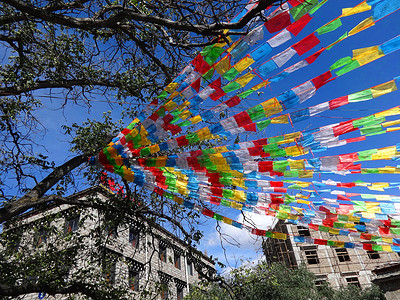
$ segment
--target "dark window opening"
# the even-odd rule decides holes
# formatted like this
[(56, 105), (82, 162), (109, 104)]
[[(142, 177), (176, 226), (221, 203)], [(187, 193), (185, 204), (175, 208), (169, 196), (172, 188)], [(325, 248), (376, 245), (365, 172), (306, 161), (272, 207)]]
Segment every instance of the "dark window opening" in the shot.
[(380, 258), (380, 254), (377, 251), (369, 250), (367, 252), (369, 258), (372, 259), (378, 259)]
[(140, 277), (139, 276), (139, 272), (133, 270), (129, 270), (129, 283), (130, 289), (134, 291), (138, 291), (139, 289), (139, 281)]
[(179, 253), (175, 252), (174, 253), (174, 264), (175, 268), (179, 269), (180, 271), (181, 267), (181, 255)]
[(34, 239), (34, 244), (36, 247), (42, 244), (48, 243), (47, 242), (47, 232), (45, 230), (41, 230), (35, 234)]
[(311, 236), (310, 233), (309, 229), (301, 226), (297, 226), (298, 232), (299, 235), (302, 236)]
[(72, 232), (76, 232), (78, 230), (79, 222), (79, 216), (76, 216), (76, 217), (69, 219), (66, 220), (65, 229), (65, 234), (71, 233)]
[(317, 248), (312, 246), (312, 248), (310, 247), (305, 249), (305, 254), (308, 264), (319, 264), (319, 260), (317, 252)]
[(177, 300), (183, 300), (183, 289), (181, 288), (177, 288)]
[(159, 258), (162, 262), (166, 262), (167, 260), (167, 250), (166, 246), (162, 245), (160, 245), (159, 250)]
[(340, 262), (350, 261), (351, 260), (347, 250), (346, 248), (339, 248), (335, 249), (337, 255)]
[(350, 285), (354, 285), (358, 287), (361, 287), (359, 281), (357, 277), (347, 277), (346, 280), (349, 286)]
[(188, 273), (190, 276), (193, 276), (193, 263), (191, 261), (187, 261), (187, 265)]
[(139, 246), (139, 233), (137, 229), (131, 227), (129, 231), (129, 242), (134, 248), (138, 248)]

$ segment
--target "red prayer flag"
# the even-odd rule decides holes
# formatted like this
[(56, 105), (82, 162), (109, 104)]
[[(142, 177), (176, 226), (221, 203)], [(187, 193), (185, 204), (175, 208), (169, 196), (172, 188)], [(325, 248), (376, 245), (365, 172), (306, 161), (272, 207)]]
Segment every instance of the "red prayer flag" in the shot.
[(325, 49), (326, 48), (323, 48), (321, 49), (315, 53), (306, 58), (305, 61), (307, 61), (308, 64), (312, 64), (320, 55)]
[(259, 172), (266, 172), (273, 171), (273, 161), (260, 161), (259, 163), (258, 161), (258, 166)]
[(239, 127), (243, 127), (245, 125), (252, 123), (252, 121), (249, 115), (246, 111), (244, 111), (240, 113), (235, 115), (234, 118)]
[(343, 96), (329, 101), (329, 109), (332, 110), (344, 105), (348, 104), (348, 96)]
[(194, 82), (191, 85), (192, 88), (196, 90), (197, 94), (199, 92), (201, 85), (201, 77), (199, 78)]
[(179, 147), (188, 145), (189, 143), (188, 139), (184, 136), (183, 136), (176, 138), (177, 143)]
[(285, 28), (291, 24), (291, 18), (289, 12), (286, 11), (276, 16), (264, 23), (265, 26), (267, 30), (271, 33), (277, 32)]
[(229, 99), (230, 100), (225, 101), (225, 104), (229, 107), (233, 107), (237, 105), (241, 102), (241, 98), (237, 96), (235, 96)]
[(318, 89), (325, 84), (331, 80), (329, 80), (332, 76), (331, 71), (328, 71), (316, 77), (311, 80), (314, 85), (316, 89)]
[(302, 30), (309, 22), (312, 19), (310, 15), (308, 14), (305, 15), (295, 22), (291, 24), (287, 27), (287, 30), (295, 36), (297, 36)]
[(348, 121), (350, 122), (345, 122), (341, 123), (333, 128), (334, 136), (338, 136), (355, 130), (355, 129), (353, 125), (352, 121)]
[(314, 33), (311, 34), (304, 38), (300, 41), (292, 46), (293, 49), (300, 55), (301, 55), (307, 52), (320, 43), (319, 39), (316, 37)]
[(298, 6), (299, 5), (305, 1), (306, 0), (288, 0), (289, 4), (293, 6), (294, 7)]

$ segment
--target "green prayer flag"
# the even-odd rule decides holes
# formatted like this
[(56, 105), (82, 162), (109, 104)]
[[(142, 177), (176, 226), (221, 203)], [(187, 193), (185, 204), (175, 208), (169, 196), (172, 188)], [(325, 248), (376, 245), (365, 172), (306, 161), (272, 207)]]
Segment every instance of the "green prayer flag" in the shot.
[(307, 13), (315, 6), (320, 3), (317, 1), (319, 0), (308, 0), (290, 9), (290, 13), (295, 21), (296, 21), (306, 14)]
[(157, 96), (157, 98), (162, 99), (166, 98), (168, 95), (169, 94), (165, 91), (164, 91), (160, 93), (161, 94)]
[(352, 58), (349, 56), (345, 57), (344, 57), (338, 60), (332, 65), (330, 66), (329, 70), (333, 70), (339, 68), (352, 62)]
[(238, 97), (241, 97), (239, 98), (243, 99), (252, 94), (253, 92), (254, 94), (254, 91), (250, 89), (251, 90), (248, 90), (239, 94)]
[(220, 47), (212, 47), (212, 48), (205, 56), (202, 54), (204, 58), (205, 61), (210, 65), (214, 64), (214, 63), (218, 58), (224, 51), (224, 49)]
[(223, 77), (229, 81), (231, 81), (240, 73), (234, 68), (232, 68), (223, 75), (221, 76)]
[(226, 93), (227, 93), (237, 90), (241, 88), (241, 85), (239, 83), (235, 82), (231, 82), (231, 83), (221, 89)]
[(372, 90), (371, 89), (367, 89), (367, 90), (362, 91), (348, 95), (348, 101), (350, 102), (354, 102), (365, 101), (373, 98), (372, 94)]
[(316, 30), (316, 32), (319, 34), (317, 35), (321, 35), (335, 30), (341, 26), (342, 26), (342, 23), (340, 18), (338, 19), (337, 19), (328, 24), (325, 25)]
[(322, 4), (323, 5), (329, 0), (324, 0), (321, 2), (316, 6), (309, 11), (310, 16), (311, 15), (315, 13), (321, 6), (322, 8)]
[(346, 65), (341, 69), (335, 72), (337, 76), (340, 76), (345, 74), (359, 67), (360, 65), (360, 63), (356, 60), (355, 60), (350, 63)]
[(212, 77), (214, 73), (215, 69), (213, 68), (212, 68), (204, 74), (203, 73), (202, 78), (206, 80), (210, 80)]
[(268, 126), (271, 122), (271, 120), (269, 119), (267, 120), (261, 121), (256, 123), (257, 128), (259, 131), (262, 130)]
[(382, 131), (382, 126), (380, 125), (372, 125), (374, 126), (369, 126), (361, 128), (360, 131), (362, 135), (368, 135)]

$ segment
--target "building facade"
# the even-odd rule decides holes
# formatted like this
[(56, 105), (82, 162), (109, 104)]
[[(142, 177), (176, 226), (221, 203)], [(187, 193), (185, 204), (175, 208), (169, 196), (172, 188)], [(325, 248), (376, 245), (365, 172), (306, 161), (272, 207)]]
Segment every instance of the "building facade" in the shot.
[(288, 240), (267, 239), (263, 244), (263, 248), (267, 262), (282, 262), (289, 267), (293, 268), (303, 265), (309, 270), (315, 274), (317, 279), (316, 284), (321, 284), (326, 281), (334, 288), (338, 288), (350, 284), (354, 284), (362, 288), (369, 287), (373, 281), (375, 277), (373, 270), (385, 264), (399, 262), (400, 258), (397, 253), (370, 251), (359, 249), (336, 248), (324, 245), (309, 245), (295, 242), (292, 235), (308, 237), (319, 239), (338, 240), (346, 242), (362, 242), (351, 236), (337, 236), (327, 232), (311, 231), (307, 228), (295, 225), (283, 220), (280, 220), (275, 226), (274, 231), (289, 234)]
[[(64, 274), (65, 280), (72, 278), (74, 274), (86, 269), (92, 274), (98, 273), (98, 281), (106, 282), (110, 287), (122, 288), (127, 290), (132, 299), (173, 299), (182, 300), (189, 292), (190, 285), (195, 284), (205, 276), (213, 276), (215, 272), (214, 263), (209, 257), (190, 247), (177, 237), (159, 225), (150, 225), (143, 220), (135, 218), (116, 224), (110, 221), (110, 217), (91, 207), (80, 209), (66, 205), (49, 206), (44, 210), (34, 210), (24, 215), (23, 223), (26, 229), (23, 233), (18, 247), (35, 251), (46, 251), (46, 247), (69, 248), (69, 239), (75, 235), (80, 237), (84, 246), (76, 258), (78, 262)], [(89, 189), (67, 197), (71, 200), (77, 199), (83, 200), (89, 197), (95, 197), (100, 201), (105, 201), (111, 195), (110, 191), (100, 186)], [(37, 224), (49, 216), (55, 216), (51, 221), (53, 228), (58, 228), (66, 238), (62, 239), (62, 243), (46, 230), (37, 229)], [(23, 295), (14, 299), (67, 299), (67, 297), (59, 295), (52, 296), (35, 293)], [(94, 237), (100, 232), (101, 239)], [(14, 230), (10, 227), (4, 230)]]

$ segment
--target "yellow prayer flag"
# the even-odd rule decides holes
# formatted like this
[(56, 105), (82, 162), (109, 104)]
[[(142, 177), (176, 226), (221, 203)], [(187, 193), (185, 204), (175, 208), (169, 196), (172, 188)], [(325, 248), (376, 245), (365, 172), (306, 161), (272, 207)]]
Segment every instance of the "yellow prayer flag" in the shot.
[(170, 93), (174, 91), (179, 85), (179, 83), (175, 82), (171, 82), (165, 89), (166, 92)]
[(389, 195), (381, 195), (377, 194), (376, 197), (377, 200), (380, 201), (391, 201), (391, 196)]
[(218, 74), (222, 75), (226, 72), (231, 68), (230, 61), (230, 60), (229, 56), (225, 56), (224, 58), (220, 60), (217, 64), (215, 64), (214, 68)]
[(234, 65), (234, 67), (239, 73), (245, 70), (251, 65), (255, 62), (251, 57), (247, 56), (244, 57), (244, 58), (240, 60), (237, 64)]
[(285, 233), (273, 232), (272, 233), (271, 237), (276, 239), (280, 239), (285, 240), (287, 239), (287, 235)]
[(293, 132), (295, 133), (285, 134), (284, 136), (285, 140), (288, 139), (295, 139), (301, 137), (301, 132)]
[(374, 98), (393, 92), (397, 90), (396, 82), (393, 80), (386, 83), (376, 86), (372, 88), (371, 89), (373, 97)]
[(268, 84), (267, 80), (266, 82), (262, 82), (251, 88), (251, 90), (255, 91), (261, 88), (263, 88)]
[(384, 127), (387, 127), (396, 125), (400, 124), (400, 119), (397, 120), (391, 121), (390, 121), (382, 123), (383, 128)]
[(233, 202), (231, 203), (231, 207), (238, 210), (242, 210), (243, 205), (239, 203)]
[(388, 252), (393, 252), (391, 245), (382, 245), (382, 250)]
[(385, 167), (379, 168), (379, 173), (384, 174), (396, 174), (397, 168), (389, 166), (387, 166)]
[(190, 119), (191, 124), (193, 124), (193, 125), (198, 123), (202, 121), (202, 119), (200, 115), (198, 115)]
[(299, 174), (299, 178), (312, 178), (314, 174), (313, 171), (314, 170), (299, 170), (298, 173)]
[(170, 111), (174, 109), (178, 106), (177, 103), (171, 100), (172, 101), (167, 102), (164, 106), (165, 110)]
[(338, 229), (333, 228), (329, 228), (329, 233), (337, 235), (339, 235), (340, 230)]
[(301, 146), (295, 145), (294, 146), (286, 147), (285, 150), (287, 155), (290, 156), (294, 157), (303, 155), (308, 153), (308, 150), (305, 150), (300, 147)]
[(208, 139), (212, 137), (212, 134), (210, 132), (208, 127), (204, 128), (203, 128), (197, 131), (196, 132), (199, 139), (200, 140), (204, 140)]
[(366, 3), (366, 1), (363, 2), (356, 6), (351, 8), (343, 8), (342, 11), (342, 17), (344, 17), (367, 11), (370, 10), (371, 10), (371, 6)]
[(271, 124), (288, 124), (289, 122), (288, 118), (288, 114), (283, 115), (278, 117), (271, 118)]
[(124, 166), (122, 166), (126, 168), (124, 170), (124, 174), (123, 178), (128, 181), (133, 182), (134, 180), (134, 173), (130, 170), (132, 169), (129, 169)]
[(246, 188), (245, 185), (244, 180), (239, 178), (232, 178), (232, 185), (239, 187)]
[(181, 111), (187, 107), (191, 104), (187, 99), (185, 102), (184, 102), (178, 107), (177, 108), (178, 111)]
[(365, 202), (366, 206), (367, 212), (372, 213), (381, 213), (381, 209), (378, 202)]
[(173, 93), (169, 95), (168, 99), (173, 99), (174, 98), (180, 94), (180, 93), (181, 92), (175, 91)]
[(278, 113), (282, 111), (282, 107), (278, 100), (276, 98), (272, 98), (260, 104), (263, 106), (266, 116), (270, 116), (274, 114)]
[(393, 242), (393, 238), (386, 237), (382, 237), (382, 242), (390, 244), (394, 243)]
[(184, 199), (180, 198), (181, 197), (174, 196), (174, 199), (173, 200), (177, 203), (181, 205), (183, 205)]
[(293, 170), (300, 169), (304, 169), (305, 167), (305, 165), (304, 160), (289, 160), (291, 159), (288, 160), (290, 168)]
[(187, 110), (183, 111), (183, 112), (179, 114), (179, 117), (183, 120), (187, 119), (191, 114), (192, 113), (188, 110)]
[(334, 245), (335, 247), (339, 247), (343, 248), (345, 244), (344, 245), (344, 241), (334, 241)]
[(233, 220), (226, 217), (223, 217), (222, 222), (227, 224), (231, 225)]
[(167, 160), (166, 156), (161, 156), (163, 157), (157, 157), (156, 162), (156, 167), (165, 167), (166, 163), (166, 158)]
[(372, 185), (371, 186), (367, 186), (367, 188), (371, 190), (384, 191), (384, 188), (389, 187), (389, 183), (385, 182), (375, 182), (377, 183), (372, 183)]
[(344, 226), (344, 228), (355, 228), (355, 224), (349, 223), (345, 223)]
[(152, 154), (156, 153), (160, 151), (159, 145), (158, 144), (154, 144), (156, 145), (153, 145), (149, 147), (150, 149), (150, 153)]
[(394, 107), (394, 108), (381, 112), (374, 114), (374, 116), (378, 118), (379, 117), (388, 116), (399, 115), (400, 113), (400, 107)]
[(303, 199), (299, 199), (295, 202), (303, 204), (308, 204), (306, 205), (310, 204), (310, 201), (302, 200)]
[(235, 81), (239, 84), (240, 84), (241, 87), (245, 87), (256, 75), (251, 73), (248, 73), (244, 75), (236, 80)]
[(392, 132), (400, 130), (400, 127), (390, 127), (392, 128), (387, 128), (387, 132)]
[(358, 49), (353, 50), (353, 59), (357, 60), (360, 64), (360, 65), (364, 65), (379, 58), (379, 57), (384, 56), (383, 52), (380, 51), (378, 46), (371, 46), (373, 47), (369, 47)]
[[(244, 191), (238, 190), (234, 190), (233, 200), (241, 202), (245, 202), (246, 198)], [(234, 180), (233, 178), (232, 181)]]
[(350, 31), (348, 35), (350, 36), (362, 31), (374, 25), (375, 25), (375, 23), (372, 16), (365, 19)]

